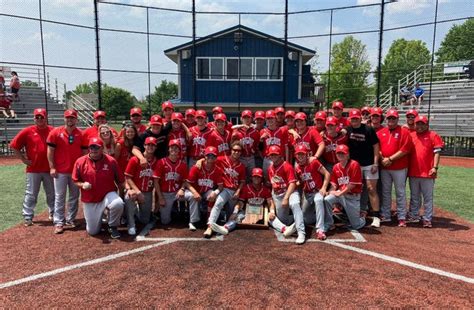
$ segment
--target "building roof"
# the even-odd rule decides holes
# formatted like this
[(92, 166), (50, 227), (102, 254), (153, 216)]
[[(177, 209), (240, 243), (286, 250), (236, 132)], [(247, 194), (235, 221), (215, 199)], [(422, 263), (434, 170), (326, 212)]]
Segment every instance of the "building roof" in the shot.
[[(207, 41), (220, 37), (238, 30), (249, 33), (256, 36), (267, 39), (278, 44), (282, 45), (286, 44), (284, 40), (267, 34), (245, 26), (241, 25), (238, 25), (231, 27), (198, 39), (195, 42), (196, 46)], [(165, 55), (167, 56), (177, 64), (178, 51), (192, 47), (193, 41), (189, 41), (189, 42), (173, 47), (164, 51)], [(311, 58), (315, 55), (315, 51), (296, 44), (292, 43), (288, 41), (288, 47), (292, 49), (300, 51), (302, 54), (304, 62), (308, 61)]]

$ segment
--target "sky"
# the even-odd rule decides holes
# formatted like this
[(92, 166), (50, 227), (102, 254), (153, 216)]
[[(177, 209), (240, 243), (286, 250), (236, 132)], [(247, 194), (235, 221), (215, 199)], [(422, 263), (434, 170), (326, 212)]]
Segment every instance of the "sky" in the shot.
[[(56, 77), (60, 86), (64, 84), (69, 91), (78, 84), (97, 80), (96, 57), (93, 0), (42, 0), (42, 18), (47, 20), (80, 25), (85, 27), (75, 27), (44, 22), (43, 28), (45, 63), (49, 65), (76, 67), (84, 70), (46, 68), (52, 82)], [(5, 35), (0, 36), (0, 62), (42, 64), (39, 21), (39, 9), (38, 0), (0, 0), (0, 28)], [(147, 36), (142, 34), (100, 30), (101, 68), (117, 70), (147, 71)], [(316, 50), (319, 56), (318, 61), (318, 71), (327, 71), (329, 60), (329, 37), (291, 38), (298, 36), (328, 34), (330, 29), (330, 11), (288, 15), (288, 35), (291, 42)], [(435, 0), (400, 0), (386, 6), (384, 28), (387, 29), (434, 21)], [(146, 32), (146, 9), (99, 3), (99, 28)], [(163, 50), (188, 42), (190, 38), (171, 37), (150, 35), (150, 71), (167, 73), (151, 75), (151, 90), (164, 79), (177, 82), (177, 65), (165, 56)], [(380, 6), (334, 10), (332, 33), (339, 33), (379, 29)], [(267, 12), (284, 13), (284, 0), (196, 0), (196, 12)], [(150, 32), (188, 36), (192, 36), (192, 14), (149, 9)], [(143, 73), (102, 72), (102, 81), (110, 85), (127, 89), (139, 99), (148, 94), (148, 75)], [(431, 52), (433, 37), (433, 25), (388, 31), (384, 32), (382, 56), (386, 54), (393, 40), (404, 38), (408, 40), (422, 40)], [(196, 16), (196, 36), (204, 36), (238, 24), (239, 14), (200, 14)], [(284, 38), (284, 16), (264, 14), (260, 15), (241, 15), (241, 24), (280, 38)], [(375, 3), (380, 0), (289, 0), (289, 12), (326, 9)], [(474, 7), (472, 0), (439, 0), (438, 21), (474, 16)], [(191, 10), (192, 0), (109, 0), (109, 2), (132, 4), (136, 5)], [(373, 69), (377, 66), (379, 38), (379, 33), (354, 34), (354, 36), (366, 45), (368, 57)], [(436, 50), (453, 22), (438, 24), (435, 44)], [(37, 76), (36, 69), (23, 69), (12, 67), (24, 73), (21, 79), (33, 79)], [(346, 35), (334, 35), (332, 39), (332, 44), (342, 41)], [(33, 19), (20, 19), (10, 15), (17, 15)], [(463, 20), (454, 23), (461, 24)]]

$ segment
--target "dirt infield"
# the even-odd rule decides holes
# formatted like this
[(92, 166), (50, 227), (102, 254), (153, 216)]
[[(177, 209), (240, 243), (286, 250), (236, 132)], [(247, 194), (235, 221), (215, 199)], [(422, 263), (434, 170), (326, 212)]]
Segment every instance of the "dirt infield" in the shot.
[[(365, 228), (358, 234), (339, 228), (324, 242), (308, 241), (304, 246), (297, 246), (290, 242), (280, 242), (273, 230), (238, 230), (225, 237), (208, 241), (201, 238), (202, 231), (190, 232), (183, 227), (154, 229), (143, 241), (135, 241), (129, 237), (112, 241), (105, 232), (97, 238), (87, 236), (84, 227), (67, 231), (62, 235), (54, 235), (52, 225), (43, 213), (32, 227), (17, 226), (0, 234), (0, 271), (0, 302), (4, 308), (48, 307), (73, 307), (79, 304), (83, 307), (148, 307), (277, 308), (340, 307), (344, 308), (365, 307), (398, 307), (473, 308), (472, 292), (474, 288), (474, 238), (473, 225), (441, 210), (437, 210), (433, 229), (423, 229), (417, 223), (403, 229), (390, 224), (378, 229)], [(11, 281), (23, 279), (24, 283)]]

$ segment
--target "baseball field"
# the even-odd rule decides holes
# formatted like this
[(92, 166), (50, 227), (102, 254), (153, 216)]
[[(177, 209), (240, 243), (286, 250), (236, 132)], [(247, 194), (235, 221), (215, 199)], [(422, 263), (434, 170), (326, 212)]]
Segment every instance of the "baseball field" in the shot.
[(311, 237), (302, 247), (272, 230), (238, 230), (227, 236), (218, 236), (208, 240), (202, 238), (202, 231), (190, 232), (184, 223), (165, 228), (159, 227), (136, 239), (127, 236), (124, 227), (122, 240), (112, 240), (106, 232), (96, 238), (86, 235), (81, 211), (80, 227), (66, 230), (63, 235), (54, 235), (52, 225), (44, 211), (44, 197), (40, 198), (34, 226), (24, 228), (21, 222), (21, 204), (24, 187), (23, 167), (15, 160), (2, 159), (0, 184), (4, 190), (0, 202), (1, 221), (0, 246), (0, 307), (5, 308), (100, 308), (150, 307), (171, 308), (195, 307), (200, 308), (393, 308), (474, 308), (474, 218), (472, 185), (474, 181), (474, 159), (443, 158), (435, 190), (435, 216), (432, 229), (422, 228), (420, 224), (410, 224), (405, 228), (398, 227), (395, 223), (376, 228), (367, 227), (357, 232), (340, 227), (330, 233), (327, 240), (321, 242)]

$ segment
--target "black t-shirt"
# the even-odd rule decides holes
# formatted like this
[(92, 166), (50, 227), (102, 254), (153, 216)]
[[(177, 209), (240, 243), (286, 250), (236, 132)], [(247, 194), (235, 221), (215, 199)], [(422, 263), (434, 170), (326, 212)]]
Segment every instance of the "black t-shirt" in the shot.
[(360, 128), (347, 127), (348, 144), (350, 152), (350, 158), (357, 161), (361, 166), (368, 166), (374, 164), (374, 145), (380, 142), (379, 141), (375, 131), (372, 127), (361, 124)]
[(152, 133), (150, 127), (143, 133), (139, 137), (135, 142), (134, 140), (134, 146), (139, 147), (141, 152), (144, 152), (144, 143), (147, 137), (155, 137), (157, 140), (157, 147), (154, 154), (156, 158), (160, 159), (166, 157), (168, 154), (168, 140), (167, 136), (171, 130), (171, 122), (170, 122), (163, 126), (159, 134)]

